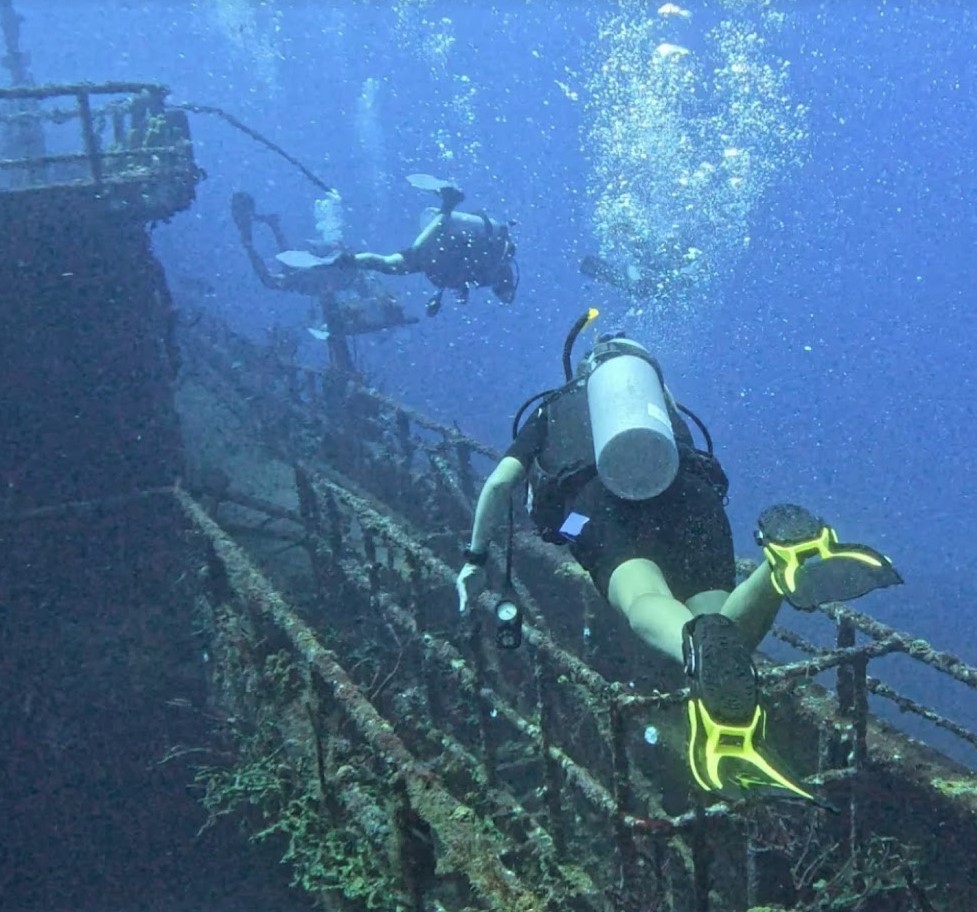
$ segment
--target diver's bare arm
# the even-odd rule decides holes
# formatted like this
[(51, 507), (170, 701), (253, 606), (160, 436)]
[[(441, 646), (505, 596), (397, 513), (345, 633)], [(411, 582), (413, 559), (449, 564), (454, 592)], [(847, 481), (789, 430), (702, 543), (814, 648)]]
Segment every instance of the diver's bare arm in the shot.
[(488, 548), (493, 533), (502, 520), (511, 495), (514, 489), (525, 477), (525, 469), (515, 457), (505, 456), (487, 479), (480, 494), (476, 509), (470, 546), (470, 550), (477, 554), (484, 554)]
[(450, 215), (450, 212), (439, 211), (424, 228), (413, 242), (410, 249), (414, 251), (418, 250), (439, 230)]

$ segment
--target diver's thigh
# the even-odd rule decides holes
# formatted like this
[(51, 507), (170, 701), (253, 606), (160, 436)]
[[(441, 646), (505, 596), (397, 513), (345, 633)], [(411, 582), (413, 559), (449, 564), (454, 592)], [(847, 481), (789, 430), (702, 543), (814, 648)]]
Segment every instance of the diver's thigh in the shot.
[(612, 606), (624, 611), (639, 598), (646, 595), (672, 597), (672, 593), (662, 571), (655, 562), (645, 558), (632, 558), (621, 563), (612, 573), (609, 580), (607, 597)]

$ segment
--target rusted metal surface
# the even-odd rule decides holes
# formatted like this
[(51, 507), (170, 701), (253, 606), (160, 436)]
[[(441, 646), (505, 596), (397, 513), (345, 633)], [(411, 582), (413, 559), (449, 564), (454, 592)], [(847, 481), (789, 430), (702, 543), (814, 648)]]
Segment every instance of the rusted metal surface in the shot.
[[(167, 89), (160, 85), (126, 82), (30, 86), (0, 89), (0, 128), (8, 129), (12, 137), (29, 134), (36, 138), (28, 148), (12, 140), (4, 144), (5, 157), (0, 158), (0, 189), (17, 199), (4, 205), (26, 205), (43, 206), (56, 194), (63, 204), (98, 203), (112, 210), (148, 221), (170, 217), (193, 202), (196, 184), (203, 175), (196, 166), (186, 113), (166, 106)], [(73, 121), (78, 121), (77, 149), (56, 154), (45, 153), (47, 133)]]
[[(771, 902), (769, 860), (775, 854), (789, 872), (790, 909), (814, 910), (819, 883), (839, 903), (850, 889), (859, 903), (884, 888), (874, 880), (883, 861), (892, 877), (884, 891), (892, 910), (950, 907), (919, 886), (938, 876), (952, 902), (969, 902), (971, 886), (946, 874), (949, 860), (927, 850), (926, 827), (951, 827), (956, 847), (975, 837), (967, 790), (975, 783), (965, 770), (871, 718), (866, 695), (888, 691), (866, 672), (875, 658), (898, 651), (967, 680), (965, 663), (837, 605), (825, 610), (843, 629), (839, 643), (820, 648), (794, 632), (781, 633), (808, 658), (780, 666), (764, 663), (760, 671), (773, 700), (772, 722), (816, 771), (808, 779), (845, 811), (837, 817), (812, 808), (750, 808), (722, 803), (705, 807), (691, 792), (684, 810), (666, 812), (660, 798), (675, 806), (675, 774), (684, 770), (682, 731), (675, 712), (687, 695), (682, 686), (636, 692), (626, 664), (614, 678), (587, 659), (608, 653), (601, 629), (585, 641), (567, 634), (593, 612), (584, 581), (563, 573), (563, 556), (517, 534), (516, 585), (532, 606), (523, 649), (512, 655), (495, 652), (486, 629), (495, 599), (486, 591), (469, 617), (457, 616), (454, 576), (476, 486), (460, 483), (472, 454), (492, 458), (491, 449), (375, 393), (354, 378), (317, 374), (313, 385), (266, 380), (258, 368), (222, 374), (211, 350), (206, 374), (228, 396), (256, 399), (253, 433), (262, 435), (263, 415), (275, 413), (276, 451), (296, 469), (293, 499), (265, 514), (302, 541), (312, 580), (302, 608), (289, 606), (264, 579), (263, 609), (343, 703), (343, 716), (358, 713), (357, 728), (380, 760), (404, 768), (408, 802), (439, 835), (438, 878), (479, 878), (475, 896), (462, 901), (438, 884), (412, 880), (402, 890), (427, 906), (447, 910), (526, 903), (527, 907), (599, 909), (636, 903), (661, 909), (742, 909), (745, 902)], [(491, 847), (502, 867), (472, 873), (444, 840)], [(483, 844), (432, 817), (470, 812), (487, 827)], [(230, 541), (221, 529), (223, 505), (211, 518), (180, 494), (195, 522), (226, 549)], [(813, 675), (839, 668), (842, 684), (837, 697), (812, 682)], [(262, 498), (226, 495), (221, 503), (261, 515)], [(325, 462), (315, 452), (320, 432), (344, 438)], [(653, 761), (640, 732), (651, 719), (662, 733)], [(907, 791), (896, 808), (885, 792), (899, 781)], [(250, 578), (238, 550), (233, 579)], [(256, 557), (274, 573), (274, 563), (253, 539)], [(422, 782), (440, 797), (422, 803)], [(326, 628), (336, 635), (328, 650), (320, 642)], [(868, 632), (868, 641), (856, 645), (851, 630)], [(554, 585), (559, 586), (559, 617), (553, 613)], [(626, 639), (613, 645), (630, 656)]]

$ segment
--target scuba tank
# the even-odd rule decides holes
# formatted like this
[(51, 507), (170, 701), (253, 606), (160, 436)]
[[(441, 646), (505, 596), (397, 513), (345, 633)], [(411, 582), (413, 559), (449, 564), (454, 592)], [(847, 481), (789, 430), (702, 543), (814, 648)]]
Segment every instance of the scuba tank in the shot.
[[(579, 333), (599, 315), (597, 309), (589, 309), (573, 325), (563, 345), (564, 385), (535, 393), (520, 406), (512, 420), (512, 439), (519, 435), (524, 414), (539, 401), (547, 412), (548, 429), (547, 440), (559, 453), (539, 453), (528, 468), (527, 508), (543, 540), (562, 545), (573, 539), (564, 530), (569, 503), (579, 490), (596, 476), (618, 497), (630, 499), (653, 497), (663, 492), (674, 480), (679, 470), (700, 474), (725, 501), (729, 482), (713, 452), (711, 435), (699, 416), (667, 395), (657, 362), (642, 346), (620, 335), (601, 338), (594, 350), (582, 360), (574, 377), (571, 352)], [(697, 449), (682, 414), (696, 424), (704, 439), (705, 449)], [(640, 455), (632, 459), (627, 452), (633, 447)]]
[[(463, 234), (473, 238), (493, 235), (507, 228), (496, 220), (484, 215), (453, 210), (447, 218), (445, 229), (453, 234)], [(419, 219), (419, 229), (423, 231), (440, 212), (438, 208), (428, 207), (422, 213)]]
[(643, 500), (659, 495), (672, 484), (679, 470), (679, 456), (662, 381), (656, 365), (645, 348), (632, 340), (621, 337), (599, 342), (584, 363), (587, 374), (586, 389), (597, 474), (607, 489), (617, 496), (627, 500)]

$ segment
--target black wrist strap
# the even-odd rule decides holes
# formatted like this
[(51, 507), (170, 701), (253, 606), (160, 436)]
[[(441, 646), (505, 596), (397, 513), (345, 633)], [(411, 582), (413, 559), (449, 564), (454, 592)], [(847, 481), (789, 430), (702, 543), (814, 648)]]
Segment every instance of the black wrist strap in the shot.
[(487, 552), (477, 552), (473, 551), (467, 546), (462, 554), (467, 564), (468, 563), (480, 567), (484, 566), (487, 562), (488, 554)]

